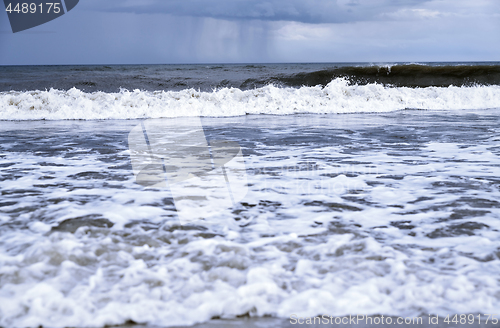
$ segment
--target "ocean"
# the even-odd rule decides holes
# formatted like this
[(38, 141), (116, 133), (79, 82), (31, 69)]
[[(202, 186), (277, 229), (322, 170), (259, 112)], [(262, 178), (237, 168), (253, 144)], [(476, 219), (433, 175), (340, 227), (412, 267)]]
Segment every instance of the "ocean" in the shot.
[[(500, 63), (328, 63), (320, 64), (52, 66), (0, 66), (0, 327), (101, 327), (117, 325), (157, 327), (292, 327), (297, 325), (351, 327), (389, 326), (436, 327), (431, 321), (438, 317), (439, 327), (498, 327), (500, 311)], [(356, 323), (342, 320), (356, 315)]]

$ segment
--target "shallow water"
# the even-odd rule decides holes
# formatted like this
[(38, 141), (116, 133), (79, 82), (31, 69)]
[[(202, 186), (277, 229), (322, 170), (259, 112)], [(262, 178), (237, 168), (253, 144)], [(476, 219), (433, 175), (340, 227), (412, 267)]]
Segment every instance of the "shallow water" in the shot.
[(169, 189), (148, 189), (136, 184), (130, 161), (127, 136), (138, 120), (1, 122), (0, 132), (0, 326), (103, 326), (131, 321), (152, 325), (187, 325), (219, 318), (232, 318), (243, 315), (288, 318), (293, 312), (299, 316), (364, 314), (405, 316), (462, 313), (490, 313), (500, 308), (500, 191), (500, 109), (469, 111), (426, 111), (408, 110), (382, 114), (264, 116), (260, 115), (228, 118), (201, 118), (207, 140), (223, 139), (235, 141), (241, 146), (247, 167), (248, 194), (235, 206), (208, 220), (181, 226)]

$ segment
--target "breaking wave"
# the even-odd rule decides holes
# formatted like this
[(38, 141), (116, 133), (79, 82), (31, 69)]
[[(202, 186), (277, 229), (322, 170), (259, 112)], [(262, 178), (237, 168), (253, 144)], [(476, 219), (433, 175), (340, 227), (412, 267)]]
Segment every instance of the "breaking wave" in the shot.
[(464, 109), (483, 109), (499, 107), (500, 86), (459, 86), (415, 88), (403, 87), (390, 87), (375, 83), (363, 85), (353, 84), (346, 78), (336, 78), (323, 87), (319, 85), (296, 88), (271, 85), (249, 90), (243, 90), (236, 88), (224, 88), (208, 92), (186, 89), (179, 91), (163, 91), (123, 90), (115, 93), (98, 92), (88, 93), (75, 88), (66, 91), (53, 89), (46, 91), (18, 91), (0, 92), (0, 120), (65, 120), (128, 119), (197, 116), (219, 117), (258, 114), (282, 115), (306, 113), (381, 113), (407, 109), (457, 110)]

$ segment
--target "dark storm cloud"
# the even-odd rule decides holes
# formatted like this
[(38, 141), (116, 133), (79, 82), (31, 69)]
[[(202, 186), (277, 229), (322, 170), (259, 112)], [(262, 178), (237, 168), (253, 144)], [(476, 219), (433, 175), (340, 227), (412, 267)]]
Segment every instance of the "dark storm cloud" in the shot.
[[(70, 13), (48, 23), (23, 32), (12, 33), (6, 13), (0, 14), (0, 65), (104, 64), (219, 63), (305, 62), (392, 62), (403, 61), (414, 62), (437, 61), (497, 61), (500, 50), (500, 0), (435, 0), (431, 1), (361, 0), (267, 0), (182, 0), (84, 0)], [(357, 22), (354, 24), (335, 24), (344, 22)]]
[(112, 0), (100, 1), (94, 0), (96, 6), (102, 10), (114, 12), (145, 13), (161, 13), (182, 16), (207, 17), (232, 20), (249, 20), (253, 19), (275, 21), (294, 21), (308, 23), (340, 23), (357, 21), (376, 20), (389, 13), (419, 5), (432, 0), (130, 0), (126, 1), (120, 0)]

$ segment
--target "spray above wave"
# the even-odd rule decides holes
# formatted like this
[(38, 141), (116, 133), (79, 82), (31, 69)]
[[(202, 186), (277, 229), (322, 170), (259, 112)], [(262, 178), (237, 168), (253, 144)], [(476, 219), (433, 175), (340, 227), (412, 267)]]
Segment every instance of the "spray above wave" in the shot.
[(280, 115), (306, 113), (381, 113), (410, 108), (448, 110), (497, 108), (500, 97), (500, 86), (448, 87), (409, 88), (405, 87), (385, 87), (379, 84), (357, 85), (350, 85), (346, 79), (335, 79), (323, 87), (280, 88), (270, 85), (261, 88), (243, 91), (235, 88), (225, 88), (211, 92), (205, 92), (188, 89), (180, 91), (161, 91), (153, 92), (136, 90), (132, 91), (123, 90), (118, 93), (106, 93), (102, 92), (86, 93), (74, 88), (67, 91), (58, 90), (21, 92), (0, 92), (0, 118), (4, 120), (42, 120), (81, 119), (85, 120), (102, 119), (123, 119), (201, 116), (219, 117), (224, 116), (238, 116), (250, 114), (269, 114)]

